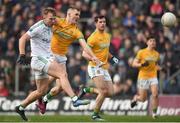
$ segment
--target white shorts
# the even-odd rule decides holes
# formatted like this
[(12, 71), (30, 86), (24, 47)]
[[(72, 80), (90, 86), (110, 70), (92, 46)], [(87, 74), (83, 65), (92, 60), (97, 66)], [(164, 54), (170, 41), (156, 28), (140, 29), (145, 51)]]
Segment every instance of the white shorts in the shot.
[(57, 54), (54, 54), (54, 59), (59, 63), (61, 63), (66, 64), (67, 58), (66, 56), (62, 56)]
[(51, 62), (52, 62), (54, 58), (52, 56), (48, 57), (38, 56), (33, 56), (31, 60), (31, 67), (34, 73), (35, 79), (39, 79), (48, 78), (49, 76), (47, 73)]
[(149, 79), (138, 79), (137, 86), (139, 89), (149, 89), (150, 86), (156, 84), (154, 85), (158, 85), (158, 79), (156, 78), (151, 78)]
[(104, 80), (107, 81), (112, 81), (111, 77), (108, 71), (109, 70), (104, 69), (100, 67), (95, 67), (97, 66), (94, 67), (89, 65), (88, 68), (88, 73), (91, 79), (98, 76), (104, 76)]

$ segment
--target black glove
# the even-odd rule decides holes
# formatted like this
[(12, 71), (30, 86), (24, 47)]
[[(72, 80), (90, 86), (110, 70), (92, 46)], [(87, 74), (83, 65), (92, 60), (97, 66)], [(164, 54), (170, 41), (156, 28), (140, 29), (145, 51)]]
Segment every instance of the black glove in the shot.
[(26, 57), (26, 55), (24, 54), (20, 54), (17, 60), (17, 63), (21, 65), (29, 65), (31, 61), (31, 57)]
[(146, 61), (140, 65), (143, 67), (146, 67), (150, 64), (148, 63), (150, 62)]
[(113, 64), (118, 64), (119, 63), (119, 59), (113, 56), (110, 60), (110, 62), (109, 60), (110, 64), (115, 65)]

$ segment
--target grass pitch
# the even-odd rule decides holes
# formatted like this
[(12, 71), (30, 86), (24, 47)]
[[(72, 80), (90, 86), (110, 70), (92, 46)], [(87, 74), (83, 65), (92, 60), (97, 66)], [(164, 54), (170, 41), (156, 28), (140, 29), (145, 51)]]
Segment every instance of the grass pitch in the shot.
[[(180, 122), (180, 116), (162, 116), (157, 119), (152, 119), (152, 117), (150, 116), (122, 116), (106, 115), (101, 116), (107, 121), (104, 122)], [(29, 117), (28, 115), (29, 122), (96, 122), (92, 120), (91, 121), (91, 117), (86, 115), (80, 116), (81, 115), (76, 116), (74, 115), (70, 116), (60, 115), (42, 115), (44, 116), (38, 115), (30, 115)], [(0, 122), (22, 122), (22, 119), (17, 115), (1, 115), (0, 118)]]

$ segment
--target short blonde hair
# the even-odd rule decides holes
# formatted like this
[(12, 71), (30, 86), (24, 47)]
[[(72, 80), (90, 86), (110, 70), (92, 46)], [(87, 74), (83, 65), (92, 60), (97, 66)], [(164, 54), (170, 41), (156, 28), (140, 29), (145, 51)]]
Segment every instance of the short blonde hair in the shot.
[(56, 10), (55, 9), (51, 7), (48, 7), (43, 10), (43, 15), (47, 15), (48, 13), (52, 13), (55, 17), (56, 15)]

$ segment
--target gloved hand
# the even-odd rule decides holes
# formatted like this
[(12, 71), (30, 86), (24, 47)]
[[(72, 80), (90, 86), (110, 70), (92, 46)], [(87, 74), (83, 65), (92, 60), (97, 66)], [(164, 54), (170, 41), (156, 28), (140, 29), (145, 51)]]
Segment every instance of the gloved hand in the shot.
[(118, 64), (119, 63), (119, 59), (114, 56), (110, 59), (109, 63), (110, 61), (110, 64), (115, 65), (113, 64)]
[(29, 65), (31, 61), (31, 57), (26, 57), (26, 55), (24, 54), (20, 54), (17, 60), (17, 63), (21, 65)]
[(142, 66), (140, 67), (146, 67), (150, 64), (148, 63), (150, 62), (146, 61), (140, 65)]

